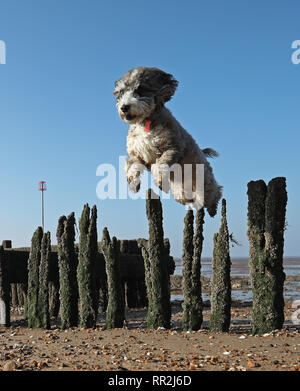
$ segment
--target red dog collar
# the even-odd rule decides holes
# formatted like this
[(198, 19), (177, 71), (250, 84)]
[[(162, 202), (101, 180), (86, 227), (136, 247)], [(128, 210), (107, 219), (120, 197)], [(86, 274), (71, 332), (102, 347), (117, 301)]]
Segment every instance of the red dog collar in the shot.
[(146, 120), (145, 122), (145, 126), (144, 131), (146, 132), (150, 132), (150, 128), (151, 122), (150, 120)]

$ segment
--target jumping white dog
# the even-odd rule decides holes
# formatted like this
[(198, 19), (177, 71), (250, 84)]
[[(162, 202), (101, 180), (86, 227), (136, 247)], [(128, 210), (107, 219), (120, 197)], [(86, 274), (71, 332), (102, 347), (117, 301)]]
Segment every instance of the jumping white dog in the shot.
[[(216, 215), (218, 203), (222, 195), (222, 188), (215, 180), (212, 169), (206, 157), (214, 157), (219, 155), (212, 149), (208, 148), (201, 150), (192, 137), (179, 123), (165, 106), (165, 102), (169, 101), (177, 88), (178, 83), (172, 75), (156, 68), (138, 67), (128, 71), (115, 85), (114, 94), (117, 100), (117, 108), (121, 118), (130, 125), (127, 141), (127, 152), (129, 156), (125, 169), (131, 191), (136, 192), (140, 190), (140, 176), (145, 168), (151, 172), (156, 185), (164, 191), (168, 193), (170, 184), (174, 198), (179, 202), (185, 205), (192, 203), (197, 210), (206, 207), (211, 217)], [(197, 169), (200, 165), (204, 165), (204, 192), (197, 185)], [(169, 170), (179, 164), (180, 176)], [(186, 191), (186, 182), (190, 182), (192, 192)], [(193, 169), (187, 174), (184, 168), (187, 164)]]

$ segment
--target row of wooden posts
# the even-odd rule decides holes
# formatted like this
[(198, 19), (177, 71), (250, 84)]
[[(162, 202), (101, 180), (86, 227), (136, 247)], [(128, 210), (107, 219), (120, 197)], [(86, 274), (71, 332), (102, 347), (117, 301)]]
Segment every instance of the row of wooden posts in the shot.
[[(253, 302), (251, 314), (252, 333), (260, 334), (283, 328), (284, 318), (284, 306), (283, 287), (285, 276), (283, 269), (283, 250), (287, 196), (285, 178), (279, 177), (271, 180), (267, 186), (263, 180), (248, 182), (248, 237), (250, 245), (250, 252), (249, 256)], [(57, 235), (61, 329), (79, 326), (86, 328), (95, 327), (99, 308), (99, 283), (95, 277), (96, 260), (98, 251), (97, 223), (97, 210), (95, 205), (91, 210), (86, 203), (79, 221), (80, 236), (78, 250), (75, 245), (75, 213), (59, 218)], [(171, 328), (170, 277), (168, 269), (170, 246), (168, 240), (164, 239), (162, 207), (160, 199), (149, 188), (146, 203), (146, 210), (149, 227), (149, 240), (140, 239), (138, 243), (143, 255), (148, 306), (147, 324), (150, 329), (161, 327)], [(182, 330), (197, 330), (201, 328), (203, 319), (202, 313), (203, 309), (201, 293), (201, 258), (203, 239), (204, 209), (196, 213), (195, 218), (192, 210), (188, 210), (184, 222), (183, 247), (183, 292), (184, 296)], [(28, 262), (28, 287), (24, 303), (24, 311), (29, 327), (50, 327), (49, 297), (49, 266), (51, 250), (50, 232), (45, 233), (40, 226), (33, 235)], [(228, 331), (230, 326), (231, 297), (229, 235), (226, 213), (226, 200), (222, 199), (221, 222), (219, 232), (214, 235), (213, 263), (210, 328), (213, 331)], [(120, 243), (115, 237), (111, 238), (108, 229), (104, 227), (101, 248), (105, 260), (108, 296), (106, 311), (106, 328), (122, 328), (125, 320), (125, 307), (124, 292), (120, 274)], [(7, 278), (4, 249), (0, 246), (0, 321), (5, 318), (5, 324), (9, 326), (10, 298), (10, 287)]]

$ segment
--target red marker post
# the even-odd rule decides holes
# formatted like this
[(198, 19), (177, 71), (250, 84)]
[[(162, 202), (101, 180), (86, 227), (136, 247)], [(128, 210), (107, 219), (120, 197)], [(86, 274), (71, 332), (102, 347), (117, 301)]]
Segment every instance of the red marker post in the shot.
[(42, 226), (44, 232), (44, 191), (46, 191), (47, 190), (46, 183), (45, 181), (40, 181), (39, 184), (39, 191), (41, 191), (42, 195)]

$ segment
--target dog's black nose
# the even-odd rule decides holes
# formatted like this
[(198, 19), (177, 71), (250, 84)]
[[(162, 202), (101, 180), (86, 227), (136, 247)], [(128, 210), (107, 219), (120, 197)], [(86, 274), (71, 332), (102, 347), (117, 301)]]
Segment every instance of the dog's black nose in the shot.
[(125, 113), (129, 111), (130, 107), (130, 105), (123, 105), (121, 108), (122, 112)]

